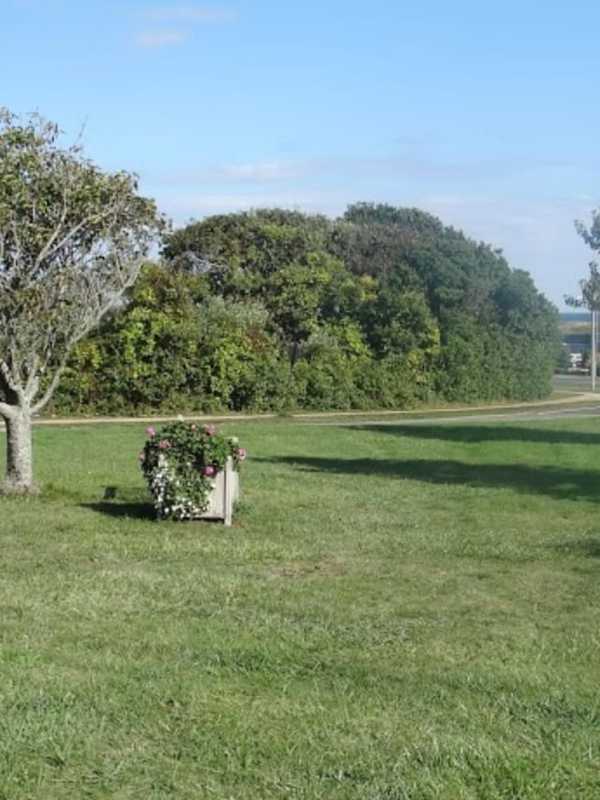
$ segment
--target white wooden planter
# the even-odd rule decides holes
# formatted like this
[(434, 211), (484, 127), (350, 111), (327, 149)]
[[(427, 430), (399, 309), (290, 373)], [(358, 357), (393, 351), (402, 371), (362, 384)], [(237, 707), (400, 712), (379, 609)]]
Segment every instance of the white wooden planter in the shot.
[[(226, 463), (224, 469), (211, 480), (212, 490), (208, 496), (208, 505), (205, 511), (188, 505), (183, 519), (190, 520), (222, 520), (226, 526), (231, 526), (234, 506), (240, 496), (239, 474), (234, 468), (233, 458), (229, 458)], [(164, 480), (176, 480), (176, 476), (169, 470), (168, 459), (162, 454), (159, 458), (160, 481), (159, 487)], [(159, 488), (159, 497), (161, 497), (161, 488)], [(159, 513), (159, 519), (164, 518)]]
[(206, 511), (198, 515), (197, 519), (222, 520), (226, 526), (231, 526), (232, 522), (233, 510), (234, 504), (238, 501), (240, 493), (239, 474), (233, 467), (233, 461), (230, 457), (226, 463), (225, 467), (215, 478), (213, 482), (214, 487), (209, 497), (209, 505)]

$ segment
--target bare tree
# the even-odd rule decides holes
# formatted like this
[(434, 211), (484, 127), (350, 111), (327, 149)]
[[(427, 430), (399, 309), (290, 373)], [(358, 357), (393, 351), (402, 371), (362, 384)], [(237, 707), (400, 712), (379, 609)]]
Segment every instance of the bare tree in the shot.
[(34, 490), (31, 427), (31, 416), (41, 411), (51, 399), (75, 344), (87, 334), (135, 280), (141, 265), (163, 224), (153, 202), (137, 195), (137, 177), (125, 172), (105, 173), (83, 156), (80, 145), (61, 148), (59, 129), (36, 114), (22, 118), (0, 108), (0, 412), (7, 429), (7, 472), (2, 491), (25, 493)]

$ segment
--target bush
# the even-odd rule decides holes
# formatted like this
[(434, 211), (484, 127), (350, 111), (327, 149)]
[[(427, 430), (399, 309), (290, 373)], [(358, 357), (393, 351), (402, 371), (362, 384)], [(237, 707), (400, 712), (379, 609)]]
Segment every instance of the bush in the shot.
[(358, 203), (339, 221), (279, 209), (217, 216), (187, 226), (168, 237), (164, 246), (165, 264), (147, 265), (127, 299), (127, 304), (76, 349), (54, 402), (55, 412), (136, 413), (155, 411), (264, 411), (297, 408), (325, 409), (375, 407), (409, 407), (437, 396), (440, 400), (477, 402), (538, 399), (549, 394), (559, 343), (558, 312), (536, 289), (528, 273), (511, 269), (499, 251), (470, 239), (422, 211)]

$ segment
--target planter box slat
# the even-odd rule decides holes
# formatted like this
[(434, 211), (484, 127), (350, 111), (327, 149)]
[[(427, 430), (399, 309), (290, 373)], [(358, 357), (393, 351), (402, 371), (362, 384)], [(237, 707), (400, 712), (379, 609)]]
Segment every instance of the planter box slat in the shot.
[(222, 520), (226, 526), (231, 526), (232, 522), (233, 508), (239, 497), (240, 492), (239, 481), (239, 474), (233, 467), (233, 463), (232, 459), (228, 459), (224, 469), (214, 478), (214, 488), (209, 498), (209, 506), (206, 511), (199, 515), (197, 519), (218, 520)]

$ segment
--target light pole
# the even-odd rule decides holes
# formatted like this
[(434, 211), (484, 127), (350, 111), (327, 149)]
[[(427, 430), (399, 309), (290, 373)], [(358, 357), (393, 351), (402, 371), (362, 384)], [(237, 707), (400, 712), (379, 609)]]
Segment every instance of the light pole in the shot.
[(596, 303), (592, 297), (592, 301), (584, 296), (579, 296), (572, 299), (570, 303), (576, 306), (586, 306), (586, 299), (591, 316), (591, 367), (590, 372), (591, 376), (592, 392), (596, 392), (597, 372), (597, 356), (598, 322)]
[(592, 322), (591, 363), (592, 385), (592, 392), (595, 392), (596, 388), (597, 360), (597, 310), (593, 307), (591, 310)]
[(579, 281), (581, 295), (577, 296), (565, 295), (565, 301), (567, 305), (580, 308), (583, 307), (590, 311), (591, 317), (591, 362), (592, 392), (596, 392), (597, 372), (597, 356), (598, 322), (597, 312), (600, 310), (600, 270), (598, 266), (594, 261), (589, 264), (590, 272), (589, 278), (585, 279)]

